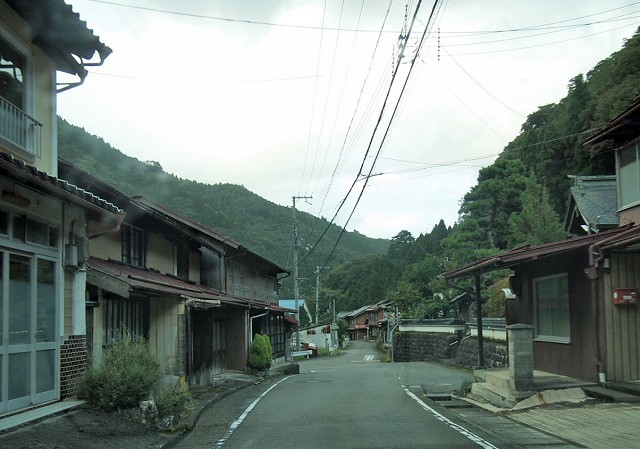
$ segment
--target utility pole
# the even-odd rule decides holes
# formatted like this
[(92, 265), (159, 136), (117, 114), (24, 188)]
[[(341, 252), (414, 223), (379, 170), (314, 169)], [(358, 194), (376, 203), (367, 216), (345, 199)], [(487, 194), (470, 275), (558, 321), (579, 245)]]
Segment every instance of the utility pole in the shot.
[(332, 308), (332, 316), (333, 320), (332, 320), (335, 324), (336, 319), (335, 306), (335, 299), (334, 295), (326, 295), (325, 297), (329, 299), (329, 309), (330, 313)]
[(314, 272), (316, 275), (316, 295), (315, 316), (315, 322), (316, 326), (318, 324), (319, 308), (319, 275), (322, 269), (326, 269), (330, 267), (323, 267), (317, 266), (315, 271)]
[(307, 196), (293, 196), (293, 228), (294, 250), (294, 266), (293, 264), (294, 272), (294, 294), (296, 314), (296, 319), (298, 323), (296, 335), (296, 350), (300, 351), (301, 347), (300, 340), (300, 324), (299, 301), (299, 287), (298, 264), (298, 248), (299, 244), (298, 239), (298, 234), (296, 218), (296, 199), (310, 199), (313, 197)]

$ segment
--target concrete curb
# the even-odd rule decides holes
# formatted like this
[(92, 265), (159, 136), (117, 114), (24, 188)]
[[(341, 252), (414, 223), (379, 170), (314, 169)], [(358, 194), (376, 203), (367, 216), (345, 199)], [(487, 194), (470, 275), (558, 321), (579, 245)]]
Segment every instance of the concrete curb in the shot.
[(262, 377), (256, 376), (255, 380), (236, 380), (233, 385), (226, 390), (218, 393), (206, 394), (201, 398), (197, 399), (198, 403), (197, 410), (194, 410), (189, 417), (185, 419), (185, 423), (173, 432), (168, 435), (166, 440), (162, 441), (154, 446), (154, 449), (170, 449), (180, 442), (197, 424), (203, 413), (209, 409), (215, 404), (227, 397), (250, 386), (255, 385), (262, 382), (266, 379), (273, 379), (284, 375), (288, 365), (283, 365), (269, 372), (268, 376)]

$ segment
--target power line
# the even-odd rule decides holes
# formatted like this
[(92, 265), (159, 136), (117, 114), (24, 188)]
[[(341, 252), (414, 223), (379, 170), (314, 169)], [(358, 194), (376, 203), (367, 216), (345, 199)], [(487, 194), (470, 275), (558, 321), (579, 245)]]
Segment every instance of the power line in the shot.
[[(338, 32), (333, 50), (332, 60), (328, 85), (325, 98), (323, 112), (314, 155), (314, 158), (307, 186), (307, 190), (309, 189), (314, 173), (321, 141), (323, 131), (329, 103), (329, 99), (332, 87), (334, 76), (334, 71), (337, 52), (340, 36), (340, 32)], [(342, 22), (344, 7), (344, 0), (342, 0), (342, 5), (340, 11), (339, 26)], [(324, 163), (326, 160), (326, 154), (318, 176), (320, 176), (324, 167)], [(326, 0), (325, 2), (325, 9), (326, 7)], [(336, 117), (338, 112), (336, 111)]]
[[(359, 195), (333, 247), (324, 264), (328, 265), (345, 231), (347, 226), (355, 211), (363, 195), (373, 171), (377, 159), (388, 134), (408, 83), (420, 49), (428, 32), (430, 24), (436, 12), (439, 0), (435, 0), (427, 24), (424, 30), (415, 56), (412, 61), (408, 72), (406, 76), (394, 109), (391, 114), (388, 124), (373, 162), (371, 165), (367, 176), (365, 176), (363, 185)], [(377, 122), (372, 134), (361, 168), (356, 178), (356, 182), (362, 174), (362, 168), (369, 152), (385, 111), (385, 107), (393, 86), (398, 71), (394, 71), (390, 86)], [(421, 5), (421, 0), (418, 0), (409, 30), (404, 40), (403, 45), (405, 46), (414, 24)], [(399, 55), (402, 55), (402, 50)]]
[[(317, 96), (318, 82), (317, 76), (314, 84), (313, 99), (312, 98), (311, 113), (308, 135), (302, 174), (300, 182), (299, 191), (301, 191), (305, 176), (312, 132), (315, 110), (315, 104)], [(319, 74), (320, 66), (324, 32), (324, 28), (326, 13), (326, 0), (325, 0), (322, 19), (322, 31), (320, 35), (320, 40), (318, 50), (316, 68), (316, 74)]]
[[(393, 0), (390, 0), (380, 30), (378, 37), (375, 44), (363, 83), (358, 96), (352, 116), (346, 131), (345, 136), (335, 166), (328, 183), (321, 193), (322, 201), (319, 209), (322, 209), (330, 190), (337, 175), (343, 167), (345, 162), (350, 156), (353, 146), (348, 150), (344, 159), (343, 157), (349, 136), (352, 136), (351, 131), (354, 121), (359, 109), (360, 103), (363, 97), (365, 87), (368, 83), (369, 78), (375, 57), (380, 43), (383, 30), (389, 15)], [(356, 127), (355, 135), (359, 136), (362, 129), (361, 124), (365, 121), (369, 114), (365, 112), (362, 121)], [(378, 91), (378, 89), (374, 90), (374, 97)], [(355, 138), (352, 137), (352, 142), (355, 142)], [(368, 106), (366, 111), (371, 110)], [(364, 0), (361, 4), (364, 5)]]
[[(192, 13), (188, 13), (179, 11), (164, 9), (124, 4), (118, 2), (103, 0), (86, 0), (91, 2), (104, 4), (119, 7), (173, 15), (202, 19), (233, 23), (288, 28), (329, 31), (352, 32), (358, 32), (377, 33), (379, 30), (361, 30), (350, 28), (314, 26), (309, 25), (286, 24), (273, 22), (233, 18)], [(385, 33), (398, 33), (398, 30), (386, 30)]]
[(94, 76), (100, 76), (118, 78), (137, 80), (152, 81), (172, 83), (184, 83), (188, 84), (197, 83), (214, 83), (231, 84), (236, 83), (240, 84), (245, 83), (264, 83), (290, 81), (304, 80), (322, 77), (320, 74), (276, 78), (254, 79), (235, 80), (195, 79), (160, 78), (118, 74), (99, 72), (93, 70), (89, 70), (89, 73)]
[[(476, 36), (474, 35), (491, 34), (512, 32), (531, 31), (551, 28), (554, 25), (596, 16), (623, 9), (640, 4), (640, 2), (635, 2), (628, 5), (607, 10), (592, 14), (554, 22), (526, 27), (507, 29), (478, 31), (474, 32), (460, 31), (455, 31), (445, 32), (442, 34), (457, 34), (460, 36), (453, 36), (455, 37)], [(580, 26), (588, 26), (593, 23), (586, 23), (584, 24), (576, 24)], [(566, 25), (570, 27), (575, 25)], [(636, 13), (636, 11), (633, 12), (628, 14)], [(605, 22), (604, 20), (599, 22)]]
[(544, 43), (512, 48), (497, 50), (491, 50), (474, 52), (460, 53), (456, 53), (451, 56), (466, 56), (488, 54), (516, 51), (548, 46), (583, 39), (601, 34), (607, 33), (613, 31), (631, 26), (640, 24), (640, 21), (635, 23), (621, 26), (590, 34), (567, 39)]

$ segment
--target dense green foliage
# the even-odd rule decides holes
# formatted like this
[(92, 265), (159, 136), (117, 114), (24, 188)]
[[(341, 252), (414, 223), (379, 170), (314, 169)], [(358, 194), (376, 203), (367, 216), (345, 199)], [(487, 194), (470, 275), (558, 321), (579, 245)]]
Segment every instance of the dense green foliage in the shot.
[(136, 336), (126, 331), (121, 331), (106, 350), (102, 358), (89, 366), (80, 383), (80, 395), (86, 398), (89, 403), (108, 410), (116, 410), (137, 407), (140, 401), (148, 397), (155, 383), (161, 375), (160, 364), (144, 339)]
[[(344, 234), (328, 273), (324, 271), (320, 298), (335, 298), (337, 312), (350, 310), (385, 299), (396, 300), (404, 317), (433, 318), (450, 313), (450, 300), (461, 292), (444, 284), (439, 274), (514, 247), (557, 240), (565, 236), (561, 221), (565, 216), (569, 182), (567, 175), (615, 174), (615, 165), (611, 145), (607, 142), (594, 146), (585, 146), (583, 142), (596, 130), (622, 111), (640, 92), (640, 37), (637, 32), (620, 50), (599, 63), (586, 74), (576, 74), (568, 83), (567, 95), (556, 104), (543, 105), (527, 117), (519, 134), (507, 145), (494, 163), (480, 170), (477, 184), (461, 199), (458, 222), (447, 226), (442, 220), (430, 231), (416, 237), (402, 229), (391, 241), (369, 239), (355, 232)], [(119, 152), (102, 141), (62, 121), (59, 125), (61, 156), (128, 194), (142, 194), (204, 225), (217, 229), (273, 260), (287, 266), (291, 246), (291, 209), (268, 202), (240, 186), (226, 184), (208, 185), (177, 178), (164, 172), (157, 162), (142, 163)], [(322, 266), (341, 229), (331, 225), (327, 237), (300, 266), (300, 276), (311, 279), (316, 266)], [(496, 272), (482, 277), (488, 304), (484, 311), (500, 316), (503, 312), (498, 285), (508, 273)], [(311, 244), (327, 224), (326, 220), (301, 213), (297, 216), (301, 235)], [(301, 284), (303, 298), (315, 298), (314, 285), (308, 282)], [(285, 286), (284, 298), (292, 294), (291, 278)], [(315, 304), (308, 300), (309, 308), (313, 311)]]
[(269, 337), (266, 335), (256, 333), (250, 347), (248, 363), (251, 368), (260, 371), (267, 369), (271, 366), (272, 358), (272, 346)]

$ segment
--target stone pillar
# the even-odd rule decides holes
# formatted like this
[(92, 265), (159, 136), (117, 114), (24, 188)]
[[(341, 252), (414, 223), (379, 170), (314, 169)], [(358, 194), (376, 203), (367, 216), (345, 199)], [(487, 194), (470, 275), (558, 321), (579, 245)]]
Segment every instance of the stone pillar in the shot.
[(510, 384), (511, 388), (515, 393), (532, 391), (534, 387), (533, 378), (533, 347), (532, 342), (533, 328), (531, 325), (519, 324), (507, 325)]

